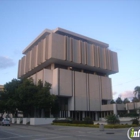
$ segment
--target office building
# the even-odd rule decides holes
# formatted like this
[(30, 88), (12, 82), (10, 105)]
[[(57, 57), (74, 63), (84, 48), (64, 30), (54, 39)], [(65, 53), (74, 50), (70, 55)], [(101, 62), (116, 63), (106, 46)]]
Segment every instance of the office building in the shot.
[(37, 85), (38, 80), (42, 80), (44, 84), (45, 81), (51, 83), (52, 85), (51, 93), (59, 96), (61, 103), (61, 110), (59, 116), (63, 118), (70, 117), (81, 120), (83, 118), (89, 116), (96, 120), (105, 115), (113, 113), (112, 109), (107, 108), (103, 105), (107, 105), (112, 98), (112, 87), (111, 78), (109, 78), (109, 75), (114, 74), (118, 72), (118, 64), (117, 53), (110, 50), (109, 45), (100, 41), (78, 34), (61, 28), (58, 28), (54, 30), (45, 30), (28, 46), (23, 50), (23, 57), (19, 61), (18, 74), (18, 78), (27, 78), (31, 77)]

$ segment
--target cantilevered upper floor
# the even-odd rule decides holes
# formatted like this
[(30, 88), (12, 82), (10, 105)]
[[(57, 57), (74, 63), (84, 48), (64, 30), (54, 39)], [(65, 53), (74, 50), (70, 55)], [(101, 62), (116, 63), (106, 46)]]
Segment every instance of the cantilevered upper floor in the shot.
[(18, 78), (28, 77), (40, 70), (44, 68), (47, 68), (52, 63), (80, 69), (84, 71), (89, 70), (93, 72), (99, 72), (106, 75), (112, 74), (118, 72), (118, 66), (117, 53), (112, 51), (108, 49), (109, 45), (100, 41), (86, 37), (70, 31), (65, 30), (65, 29), (58, 28), (54, 30), (45, 30), (28, 46), (27, 46), (23, 52), (24, 56), (19, 61)]

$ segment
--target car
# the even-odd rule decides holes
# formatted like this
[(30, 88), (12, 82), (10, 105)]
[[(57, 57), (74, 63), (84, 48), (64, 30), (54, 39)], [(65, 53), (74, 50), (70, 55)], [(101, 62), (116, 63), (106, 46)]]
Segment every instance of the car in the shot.
[(10, 126), (11, 123), (10, 120), (11, 119), (5, 118), (1, 121), (1, 125), (4, 125), (2, 126), (6, 125)]

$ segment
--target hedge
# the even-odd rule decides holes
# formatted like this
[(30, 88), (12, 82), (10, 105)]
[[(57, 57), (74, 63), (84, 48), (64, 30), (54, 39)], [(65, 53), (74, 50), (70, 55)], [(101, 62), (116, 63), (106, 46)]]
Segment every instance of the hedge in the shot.
[[(52, 125), (56, 125), (67, 126), (73, 126), (82, 127), (86, 127), (99, 128), (99, 125), (95, 124), (97, 125), (85, 124), (78, 124), (64, 123), (52, 123)], [(131, 125), (120, 125), (122, 124), (118, 125), (120, 124), (116, 124), (114, 125), (104, 125), (104, 128), (115, 128), (113, 129), (118, 128), (127, 128), (134, 127), (138, 127), (138, 125), (133, 125), (135, 124)]]
[(85, 121), (71, 120), (54, 120), (53, 123), (64, 123), (77, 124), (93, 124), (93, 121), (89, 120), (90, 121), (85, 120)]

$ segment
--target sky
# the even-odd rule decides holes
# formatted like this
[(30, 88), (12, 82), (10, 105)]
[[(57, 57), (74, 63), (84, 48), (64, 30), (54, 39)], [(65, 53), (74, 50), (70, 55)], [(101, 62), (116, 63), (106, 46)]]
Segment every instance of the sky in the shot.
[(133, 96), (133, 91), (136, 86), (140, 86), (140, 20), (140, 0), (0, 0), (0, 86), (10, 81), (14, 78), (17, 78), (18, 64), (18, 60), (23, 56), (22, 51), (45, 29), (54, 29), (60, 27), (89, 37), (109, 44), (109, 49), (118, 53), (119, 72), (115, 74), (109, 76), (112, 80), (112, 84), (113, 98), (121, 97), (123, 99), (127, 97), (129, 98)]

